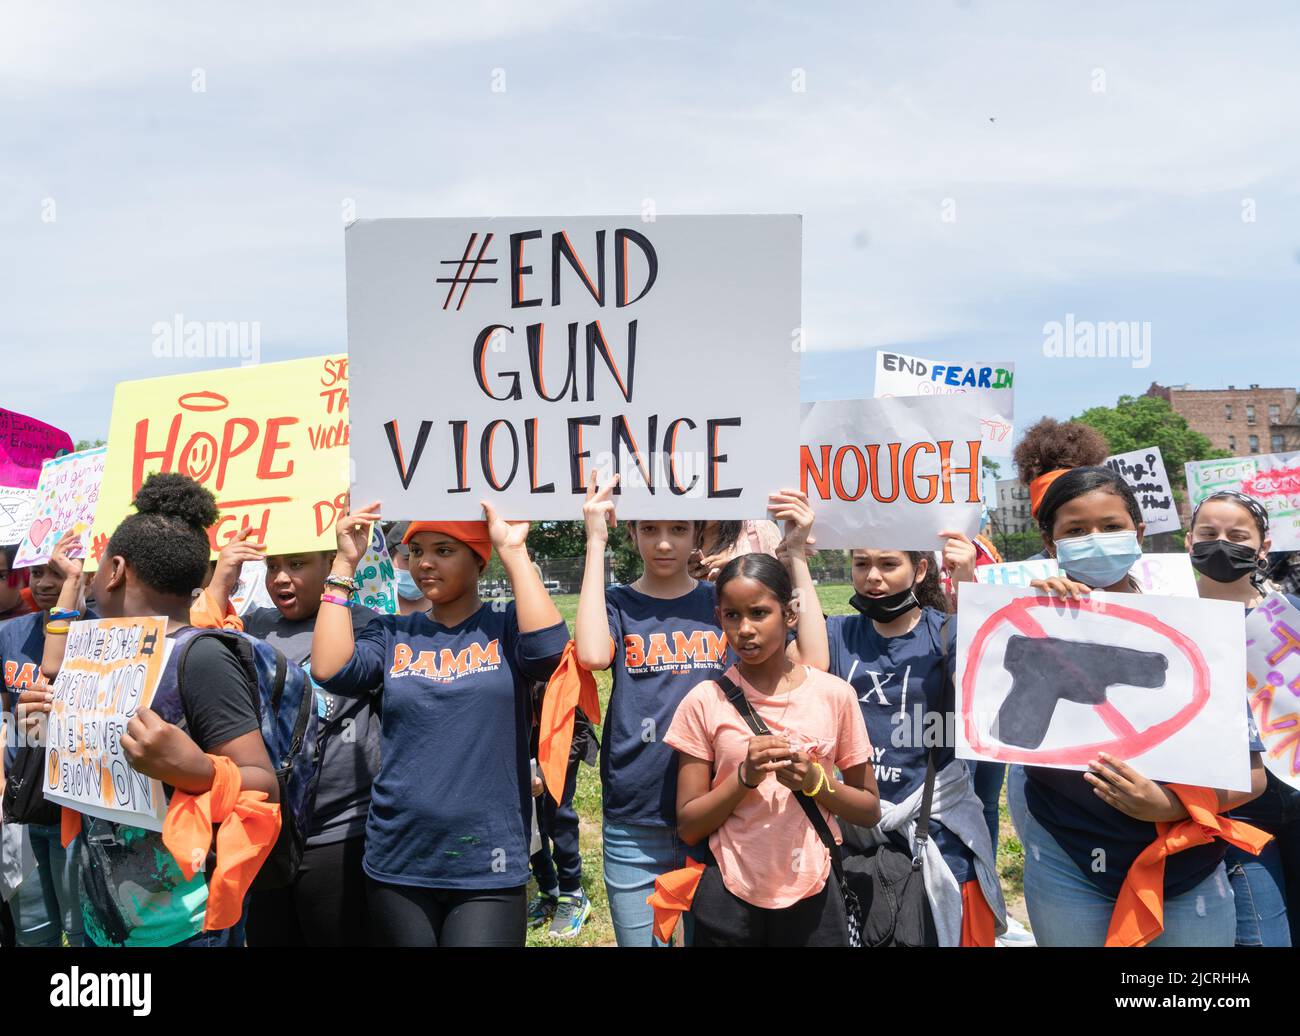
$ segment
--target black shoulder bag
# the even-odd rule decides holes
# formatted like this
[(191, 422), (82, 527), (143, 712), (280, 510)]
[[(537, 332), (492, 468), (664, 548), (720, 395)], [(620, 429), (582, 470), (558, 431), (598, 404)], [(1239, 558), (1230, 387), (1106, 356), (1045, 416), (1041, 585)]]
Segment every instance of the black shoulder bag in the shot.
[[(847, 883), (840, 848), (819, 808), (811, 797), (793, 792), (793, 797), (801, 807), (829, 854), (833, 873), (843, 897), (848, 926), (850, 946), (857, 947), (862, 945), (860, 939), (863, 923), (863, 912), (857, 896)], [(772, 733), (738, 686), (723, 673), (716, 678), (724, 693), (756, 736), (767, 736)]]

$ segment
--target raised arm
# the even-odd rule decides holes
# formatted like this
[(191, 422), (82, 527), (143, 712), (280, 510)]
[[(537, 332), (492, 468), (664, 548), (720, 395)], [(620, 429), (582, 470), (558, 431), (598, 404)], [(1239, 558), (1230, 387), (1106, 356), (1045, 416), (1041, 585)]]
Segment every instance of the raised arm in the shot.
[(575, 621), (574, 640), (579, 663), (589, 671), (608, 669), (613, 659), (609, 621), (606, 607), (604, 559), (608, 543), (609, 528), (618, 527), (612, 493), (620, 477), (616, 474), (605, 485), (598, 488), (596, 472), (592, 472), (583, 509), (586, 543), (584, 571)]
[(796, 639), (787, 646), (787, 657), (796, 664), (803, 664), (827, 672), (830, 666), (829, 640), (824, 616), (808, 564), (809, 544), (814, 515), (806, 493), (788, 489), (772, 494), (769, 499), (769, 509), (774, 519), (785, 521), (785, 535), (777, 552), (790, 574), (794, 588), (797, 612)]
[[(54, 612), (76, 611), (84, 618), (85, 606), (83, 559), (68, 557), (71, 548), (80, 544), (79, 536), (69, 531), (56, 544), (51, 554), (48, 565), (63, 582)], [(65, 653), (67, 637), (66, 633), (50, 632), (65, 628), (69, 620), (59, 619), (47, 624), (41, 667), (41, 671), (51, 682), (57, 676)]]
[[(337, 674), (352, 658), (355, 648), (352, 620), (350, 608), (323, 601), (317, 616), (312, 638), (311, 675), (319, 683)], [(336, 522), (337, 548), (330, 575), (352, 581), (360, 559), (369, 547), (371, 524), (380, 519), (380, 503), (376, 501), (362, 510), (342, 516)], [(327, 585), (326, 592), (346, 597), (342, 591), (334, 591)]]
[(508, 522), (501, 518), (489, 502), (483, 501), (482, 505), (493, 547), (500, 557), (512, 589), (520, 633), (527, 633), (549, 628), (563, 622), (562, 618), (529, 557), (526, 542), (530, 524), (525, 521)]
[(206, 589), (216, 608), (218, 615), (225, 612), (238, 586), (243, 563), (260, 560), (265, 557), (265, 546), (258, 542), (247, 542), (255, 530), (250, 527), (242, 530), (223, 547), (219, 554), (212, 577)]

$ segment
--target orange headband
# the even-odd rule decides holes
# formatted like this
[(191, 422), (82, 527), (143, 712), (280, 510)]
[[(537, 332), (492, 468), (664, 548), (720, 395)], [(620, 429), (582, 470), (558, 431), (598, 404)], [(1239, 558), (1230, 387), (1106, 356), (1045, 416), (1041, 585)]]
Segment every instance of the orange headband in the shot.
[(437, 532), (442, 533), (464, 544), (486, 564), (491, 559), (492, 547), (487, 523), (483, 521), (411, 521), (403, 537), (401, 543), (407, 545), (414, 535), (424, 532)]
[(1032, 516), (1036, 517), (1040, 504), (1048, 489), (1056, 479), (1070, 470), (1062, 468), (1048, 472), (1035, 479), (1029, 484), (1030, 500), (1030, 511)]

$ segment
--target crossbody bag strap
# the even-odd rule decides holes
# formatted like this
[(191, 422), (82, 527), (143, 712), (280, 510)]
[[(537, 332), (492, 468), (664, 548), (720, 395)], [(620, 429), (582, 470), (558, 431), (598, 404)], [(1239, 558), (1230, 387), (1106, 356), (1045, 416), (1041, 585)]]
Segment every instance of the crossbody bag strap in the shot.
[[(924, 845), (929, 840), (930, 823), (933, 795), (937, 774), (937, 747), (932, 744), (927, 753), (927, 766), (920, 813), (916, 831), (916, 849), (914, 862), (918, 863), (922, 860)], [(948, 662), (953, 616), (949, 615), (944, 618), (939, 633), (941, 659), (944, 667), (944, 678), (955, 710), (955, 691), (948, 674)]]
[[(791, 792), (830, 855), (832, 868), (841, 889), (845, 889), (841, 850), (819, 808), (813, 799), (796, 791)], [(716, 679), (723, 692), (756, 736), (767, 736), (772, 733), (744, 694), (742, 689), (724, 674), (720, 674)]]

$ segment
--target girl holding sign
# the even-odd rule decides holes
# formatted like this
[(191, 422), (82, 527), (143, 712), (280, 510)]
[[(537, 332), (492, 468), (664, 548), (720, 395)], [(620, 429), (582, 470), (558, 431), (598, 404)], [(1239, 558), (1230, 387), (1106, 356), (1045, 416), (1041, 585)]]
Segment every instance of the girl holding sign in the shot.
[[(1256, 798), (1266, 786), (1258, 738), (1251, 736), (1251, 792), (1162, 785), (1147, 778), (1122, 760), (1100, 751), (1086, 772), (1040, 767), (1012, 767), (1007, 791), (1011, 812), (1025, 849), (1024, 891), (1035, 939), (1041, 945), (1233, 945), (1237, 914), (1223, 863), (1228, 837), (1257, 851), (1262, 833), (1222, 817), (1198, 836), (1170, 840), (1161, 885), (1151, 888), (1152, 870), (1132, 865), (1166, 835), (1156, 825), (1189, 822), (1188, 803), (1211, 814), (1225, 814)], [(1116, 593), (1140, 593), (1128, 571), (1141, 555), (1142, 522), (1138, 502), (1126, 482), (1108, 467), (1081, 467), (1059, 475), (1043, 495), (1037, 516), (1048, 556), (1056, 557), (1064, 574), (1031, 585), (1066, 599), (1078, 600), (1095, 589)], [(1153, 895), (1163, 900), (1163, 928), (1152, 923), (1140, 903)]]
[[(278, 833), (279, 784), (261, 734), (257, 688), (252, 675), (220, 638), (203, 636), (190, 623), (191, 604), (208, 571), (208, 530), (219, 518), (214, 495), (186, 475), (150, 474), (134, 497), (135, 510), (113, 532), (92, 583), (97, 612), (103, 619), (164, 616), (171, 650), (149, 707), (137, 708), (120, 740), (124, 756), (135, 771), (173, 788), (168, 807), (174, 838), (123, 823), (81, 815), (81, 887), (87, 938), (96, 945), (159, 946), (224, 946), (236, 944), (244, 896), (257, 868), (241, 875), (219, 852), (211, 869), (206, 864), (215, 816), (214, 800), (225, 802), (231, 825), (222, 824), (222, 835), (239, 842), (252, 858), (268, 853)], [(198, 830), (192, 851), (176, 856), (176, 847)], [(203, 823), (186, 826), (183, 816), (204, 815)], [(48, 631), (64, 641), (68, 626)], [(46, 712), (54, 696), (46, 694)]]
[[(632, 583), (605, 588), (605, 558), (610, 528), (616, 525), (613, 493), (618, 476), (598, 488), (593, 474), (583, 510), (586, 533), (586, 561), (575, 626), (577, 662), (588, 671), (612, 669), (612, 686), (602, 734), (601, 761), (605, 880), (616, 938), (620, 946), (652, 946), (653, 911), (646, 901), (659, 875), (683, 867), (690, 851), (677, 835), (677, 763), (673, 750), (663, 740), (679, 704), (694, 686), (727, 670), (727, 647), (717, 616), (718, 598), (714, 583), (693, 578), (687, 569), (697, 545), (697, 524), (689, 520), (642, 520), (626, 524), (644, 565), (641, 576)], [(815, 594), (802, 548), (814, 518), (804, 493), (785, 491), (771, 495), (768, 506), (774, 518), (787, 521), (787, 535), (798, 540), (796, 581), (801, 593)], [(819, 634), (803, 612), (799, 613), (798, 638)], [(798, 641), (789, 647), (791, 659), (798, 662)], [(689, 942), (692, 922), (688, 919), (684, 936)]]
[[(329, 694), (382, 696), (381, 763), (372, 791), (363, 860), (373, 940), (387, 946), (521, 946), (525, 943), (531, 797), (529, 746), (531, 723), (530, 680), (547, 681), (564, 653), (569, 634), (527, 553), (528, 522), (504, 522), (486, 502), (484, 522), (412, 521), (404, 535), (411, 574), (432, 606), (427, 614), (381, 615), (356, 634), (347, 601), (357, 588), (354, 571), (370, 543), (370, 525), (380, 517), (378, 503), (338, 519), (336, 553), (313, 632), (311, 675)], [(513, 588), (514, 602), (480, 600), (476, 585), (495, 548)]]
[[(786, 651), (787, 634), (797, 623), (792, 580), (782, 564), (767, 554), (753, 553), (731, 560), (717, 577), (718, 612), (723, 633), (740, 660), (725, 673), (697, 684), (678, 706), (664, 742), (677, 752), (676, 820), (681, 837), (690, 845), (707, 838), (715, 862), (702, 870), (691, 903), (695, 946), (847, 946), (849, 938), (843, 893), (828, 841), (838, 835), (835, 818), (870, 827), (880, 818), (878, 794), (871, 771), (872, 747), (849, 684), (822, 671), (792, 662)], [(820, 831), (796, 796), (812, 801), (823, 826)]]
[[(862, 548), (852, 551), (854, 595), (850, 602), (858, 614), (827, 617), (828, 671), (851, 683), (875, 751), (873, 761), (884, 817), (876, 830), (846, 829), (845, 843), (867, 854), (884, 841), (906, 842), (910, 852), (916, 850), (916, 832), (930, 763), (936, 771), (925, 865), (931, 873), (925, 882), (938, 945), (991, 946), (1005, 923), (1005, 911), (989, 831), (966, 764), (957, 760), (948, 731), (952, 730), (955, 628), (933, 553)], [(959, 533), (945, 533), (942, 565), (954, 587), (974, 580), (976, 547)], [(814, 596), (808, 606), (821, 611)]]
[[(1267, 771), (1267, 785), (1260, 797), (1229, 814), (1275, 835), (1257, 857), (1229, 845), (1225, 861), (1237, 907), (1236, 945), (1292, 946), (1292, 926), (1288, 921), (1288, 890), (1300, 877), (1300, 793)], [(1200, 596), (1209, 599), (1238, 601), (1249, 611), (1258, 606), (1266, 595), (1263, 574), (1270, 545), (1268, 512), (1259, 501), (1237, 492), (1225, 491), (1211, 494), (1194, 509), (1185, 541), (1192, 565), (1200, 577), (1197, 582)], [(1300, 901), (1293, 908), (1300, 914)], [(1299, 607), (1300, 600), (1290, 598)]]

